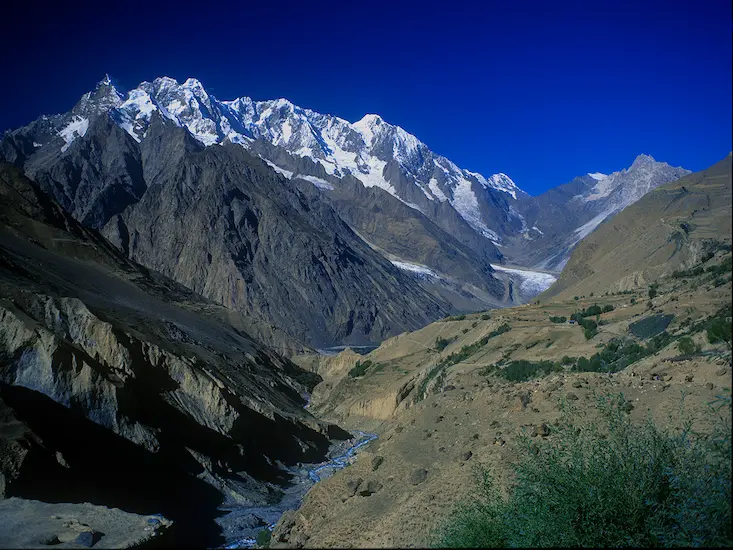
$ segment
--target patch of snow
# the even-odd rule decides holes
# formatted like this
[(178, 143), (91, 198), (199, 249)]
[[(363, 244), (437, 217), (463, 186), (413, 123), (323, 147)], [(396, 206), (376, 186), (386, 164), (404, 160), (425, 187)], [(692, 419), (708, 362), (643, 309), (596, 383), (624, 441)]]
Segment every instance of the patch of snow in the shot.
[(33, 146), (36, 148), (44, 146), (40, 143), (38, 143), (34, 141), (33, 144)]
[(503, 173), (494, 174), (488, 178), (484, 178), (481, 174), (465, 171), (469, 174), (477, 178), (482, 185), (491, 187), (495, 189), (506, 193), (512, 196), (516, 201), (516, 193), (519, 189), (510, 177)]
[(500, 244), (501, 240), (497, 233), (487, 227), (481, 218), (478, 202), (478, 200), (473, 190), (471, 181), (461, 177), (458, 183), (453, 190), (453, 197), (450, 202), (455, 209), (468, 224), (481, 235), (487, 238), (496, 244)]
[(288, 179), (291, 179), (293, 176), (293, 172), (284, 169), (276, 165), (272, 162), (267, 159), (263, 158), (261, 159), (278, 173), (282, 175)]
[(579, 227), (572, 232), (576, 235), (576, 240), (572, 243), (575, 244), (589, 234), (601, 223), (610, 215), (614, 212), (614, 209), (610, 209), (602, 212), (586, 223)]
[(290, 123), (286, 120), (282, 125), (282, 130), (281, 139), (283, 143), (288, 143), (292, 134), (292, 129)]
[(594, 173), (588, 173), (587, 175), (598, 181), (604, 179), (609, 176), (608, 175), (598, 172)]
[(612, 175), (597, 181), (592, 193), (584, 198), (585, 202), (598, 200), (609, 196), (618, 185), (618, 179)]
[(532, 229), (539, 233), (539, 234), (544, 235), (544, 234), (540, 229), (535, 226), (532, 226)]
[(366, 145), (371, 146), (375, 133), (374, 128), (383, 122), (380, 116), (375, 114), (367, 114), (360, 120), (352, 124), (352, 126), (363, 138)]
[(426, 213), (416, 204), (405, 200), (395, 194), (394, 196), (401, 202), (412, 209), (416, 210), (422, 213), (422, 215)]
[(391, 260), (391, 263), (400, 270), (407, 271), (420, 277), (439, 278), (438, 274), (434, 271), (426, 266), (409, 262), (399, 261), (395, 260)]
[(530, 270), (507, 268), (500, 265), (490, 264), (493, 269), (504, 272), (519, 279), (520, 281), (520, 289), (523, 298), (528, 299), (541, 293), (551, 286), (557, 279), (555, 276), (545, 273)]
[(307, 175), (303, 175), (297, 174), (299, 175), (294, 176), (299, 179), (302, 179), (311, 183), (317, 187), (321, 189), (330, 190), (335, 190), (332, 184), (326, 180), (315, 176)]
[(430, 191), (433, 195), (439, 202), (443, 202), (449, 199), (440, 188), (438, 185), (437, 179), (431, 178), (428, 185)]
[(434, 165), (442, 170), (446, 175), (450, 175), (450, 173), (448, 169), (442, 165), (439, 161), (441, 159), (433, 159), (433, 161)]
[(74, 140), (78, 137), (83, 137), (87, 131), (89, 123), (88, 119), (76, 115), (67, 126), (58, 132), (58, 135), (64, 139), (65, 144), (61, 149), (62, 153), (66, 151)]

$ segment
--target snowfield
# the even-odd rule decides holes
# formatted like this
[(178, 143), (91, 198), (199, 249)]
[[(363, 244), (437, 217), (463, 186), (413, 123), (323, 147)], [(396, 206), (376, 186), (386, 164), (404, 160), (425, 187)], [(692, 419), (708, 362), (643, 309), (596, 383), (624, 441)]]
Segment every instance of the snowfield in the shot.
[(499, 265), (491, 264), (491, 267), (498, 271), (504, 272), (510, 275), (514, 279), (519, 279), (520, 283), (520, 290), (523, 298), (527, 299), (535, 296), (541, 293), (551, 286), (558, 278), (547, 273), (527, 270), (507, 268)]
[(411, 274), (416, 276), (419, 278), (439, 278), (438, 274), (431, 269), (423, 265), (400, 261), (391, 260), (392, 264), (399, 269), (410, 272)]

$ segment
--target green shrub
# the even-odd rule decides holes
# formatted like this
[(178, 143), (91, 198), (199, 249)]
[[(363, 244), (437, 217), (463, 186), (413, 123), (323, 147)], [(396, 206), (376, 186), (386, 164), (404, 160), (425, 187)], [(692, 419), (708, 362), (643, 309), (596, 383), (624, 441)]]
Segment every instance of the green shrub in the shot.
[(549, 319), (552, 323), (565, 323), (568, 319), (564, 316), (550, 316)]
[(673, 339), (668, 333), (664, 332), (650, 339), (645, 347), (631, 340), (613, 339), (603, 346), (603, 349), (589, 358), (580, 357), (571, 370), (582, 372), (617, 372), (645, 357), (657, 352), (667, 345)]
[(488, 340), (492, 338), (500, 335), (511, 330), (511, 326), (506, 323), (503, 324), (483, 338), (482, 339), (484, 346), (488, 341)]
[(459, 503), (452, 515), (435, 533), (435, 545), (442, 547), (686, 547), (728, 547), (733, 545), (731, 526), (731, 466), (730, 397), (716, 405), (717, 427), (710, 437), (691, 437), (689, 423), (677, 431), (659, 427), (650, 420), (641, 426), (633, 425), (625, 411), (626, 404), (623, 395), (600, 398), (597, 406), (601, 413), (601, 422), (582, 425), (566, 412), (562, 423), (537, 447), (526, 434), (522, 436), (519, 460), (513, 466), (515, 476), (505, 499), (500, 493), (497, 480), (491, 471), (483, 470), (471, 498)]
[(525, 381), (538, 376), (545, 376), (551, 373), (562, 370), (562, 366), (558, 363), (547, 360), (543, 360), (535, 362), (524, 360), (515, 360), (510, 362), (507, 366), (501, 368), (496, 365), (484, 369), (483, 374), (495, 373), (509, 381)]
[(635, 305), (636, 304), (636, 300), (635, 298), (631, 298), (630, 301), (631, 305)]
[(271, 532), (268, 528), (264, 528), (258, 532), (256, 536), (256, 543), (259, 547), (264, 548), (268, 548), (271, 540)]
[(723, 275), (723, 274), (731, 272), (733, 268), (733, 258), (729, 257), (725, 261), (720, 264), (708, 267), (705, 271), (714, 275), (715, 276)]
[(592, 339), (597, 333), (597, 330), (593, 329), (585, 328), (583, 330), (584, 337), (588, 340)]
[(349, 370), (348, 375), (351, 378), (362, 376), (366, 373), (367, 369), (372, 365), (372, 360), (367, 360), (362, 364), (361, 361), (357, 361), (355, 366)]
[(443, 351), (449, 344), (456, 340), (456, 339), (455, 335), (453, 338), (447, 339), (441, 337), (437, 337), (435, 343), (435, 349), (439, 352)]
[(481, 320), (490, 320), (491, 317), (490, 314), (482, 314), (481, 316)]
[(454, 320), (459, 321), (464, 320), (466, 318), (465, 314), (461, 314), (463, 315), (456, 316), (454, 319)]
[[(451, 366), (463, 361), (473, 355), (482, 347), (487, 344), (490, 339), (512, 329), (506, 322), (496, 329), (472, 344), (462, 346), (460, 350), (445, 357), (434, 366), (420, 383), (416, 396), (417, 401), (424, 399), (428, 384), (431, 379), (439, 375), (445, 376), (445, 371)], [(438, 346), (438, 340), (443, 340), (439, 338), (435, 341)]]
[(666, 329), (674, 318), (674, 315), (670, 314), (655, 314), (630, 324), (629, 327), (629, 331), (635, 336), (639, 338), (649, 338), (661, 333)]
[(603, 306), (602, 312), (605, 313), (610, 312), (614, 310), (614, 306), (610, 304), (607, 304)]
[(692, 339), (688, 336), (684, 336), (679, 339), (677, 346), (681, 354), (686, 355), (690, 355), (696, 351), (696, 347)]
[(707, 335), (708, 341), (712, 344), (719, 342), (724, 342), (731, 343), (731, 337), (732, 325), (730, 317), (716, 316), (709, 323), (707, 330)]

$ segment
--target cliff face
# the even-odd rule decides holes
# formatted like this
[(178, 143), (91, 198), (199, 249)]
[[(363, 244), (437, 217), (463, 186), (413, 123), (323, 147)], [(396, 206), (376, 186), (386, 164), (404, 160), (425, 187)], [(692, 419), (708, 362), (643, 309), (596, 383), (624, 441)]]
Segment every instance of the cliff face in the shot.
[[(82, 131), (66, 144), (53, 130), (57, 121), (40, 119), (24, 129), (7, 135), (0, 144), (0, 159), (11, 160), (84, 226), (100, 230), (131, 259), (167, 276), (219, 304), (234, 309), (257, 321), (265, 333), (276, 327), (293, 339), (315, 346), (376, 342), (405, 330), (413, 330), (454, 310), (450, 302), (393, 265), (356, 235), (321, 196), (305, 194), (260, 159), (232, 142), (206, 148), (187, 131), (155, 112), (139, 142), (104, 115), (90, 115)], [(481, 282), (490, 270), (485, 261), (477, 267), (464, 259)], [(55, 145), (39, 148), (32, 144), (47, 138)], [(288, 347), (283, 338), (273, 339), (277, 345)]]
[[(29, 461), (12, 441), (3, 469), (7, 494), (30, 498), (90, 501), (148, 514), (162, 510), (176, 522), (195, 508), (204, 515), (222, 501), (257, 502), (266, 498), (272, 482), (284, 482), (288, 476), (275, 465), (321, 460), (332, 438), (347, 436), (337, 427), (318, 421), (303, 409), (304, 395), (320, 378), (304, 371), (224, 321), (222, 309), (168, 279), (129, 261), (92, 229), (87, 230), (12, 167), (2, 167), (0, 177), (0, 396), (48, 451)], [(190, 494), (177, 502), (178, 486), (189, 488)], [(150, 497), (150, 482), (162, 488)], [(199, 540), (210, 544), (209, 532)]]

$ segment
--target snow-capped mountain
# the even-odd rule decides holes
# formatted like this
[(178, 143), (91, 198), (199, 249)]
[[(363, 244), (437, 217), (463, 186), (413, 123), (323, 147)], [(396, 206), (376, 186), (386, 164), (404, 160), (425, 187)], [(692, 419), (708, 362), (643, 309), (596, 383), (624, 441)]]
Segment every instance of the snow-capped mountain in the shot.
[[(400, 127), (388, 123), (378, 115), (368, 114), (354, 124), (335, 116), (322, 114), (296, 106), (286, 99), (255, 101), (247, 96), (224, 102), (209, 94), (199, 80), (190, 78), (181, 84), (166, 76), (142, 84), (123, 95), (106, 76), (93, 91), (85, 94), (69, 114), (49, 119), (55, 129), (42, 136), (38, 146), (57, 143), (56, 135), (63, 140), (64, 152), (76, 138), (85, 135), (90, 116), (107, 112), (110, 118), (138, 142), (144, 138), (154, 112), (188, 130), (205, 147), (230, 141), (248, 148), (256, 139), (262, 139), (296, 157), (306, 158), (321, 166), (326, 175), (338, 178), (351, 174), (366, 187), (380, 187), (412, 208), (425, 212), (426, 204), (447, 202), (476, 232), (497, 244), (501, 243), (500, 228), (480, 204), (486, 192), (500, 192), (510, 203), (526, 195), (506, 174), (495, 174), (488, 177), (460, 168), (448, 159), (434, 153), (421, 141)], [(316, 174), (304, 174), (316, 185), (324, 181)], [(273, 163), (286, 177), (292, 171)], [(393, 167), (399, 167), (400, 177), (395, 176)]]
[(602, 223), (659, 186), (688, 174), (689, 170), (657, 161), (649, 155), (640, 154), (629, 167), (608, 175), (596, 172), (575, 179), (569, 183), (552, 189), (530, 201), (524, 201), (518, 207), (526, 222), (541, 233), (530, 235), (532, 242), (514, 242), (513, 250), (505, 250), (505, 254), (514, 256), (514, 261), (546, 269), (562, 270), (575, 246)]
[(588, 174), (598, 182), (583, 193), (575, 196), (574, 199), (585, 203), (594, 203), (600, 212), (589, 221), (577, 227), (573, 232), (576, 243), (590, 233), (604, 220), (638, 200), (647, 193), (660, 185), (677, 179), (691, 172), (681, 167), (673, 167), (665, 163), (656, 162), (650, 155), (642, 154), (636, 158), (631, 167), (605, 176), (601, 174)]
[[(487, 176), (466, 170), (433, 151), (415, 136), (371, 113), (356, 122), (302, 108), (285, 99), (257, 101), (245, 96), (231, 100), (218, 100), (194, 77), (181, 83), (164, 76), (122, 93), (107, 75), (67, 113), (42, 117), (22, 128), (6, 133), (0, 145), (0, 157), (18, 165), (82, 222), (100, 229), (129, 206), (136, 203), (155, 180), (162, 152), (176, 159), (196, 149), (233, 145), (248, 150), (296, 187), (304, 186), (321, 195), (365, 242), (401, 265), (421, 265), (443, 277), (472, 285), (468, 293), (496, 292), (493, 266), (508, 260), (514, 265), (560, 271), (574, 246), (598, 225), (657, 186), (689, 173), (641, 154), (629, 168), (610, 174), (593, 172), (532, 198), (503, 172)], [(175, 144), (161, 142), (156, 121), (180, 130)]]

